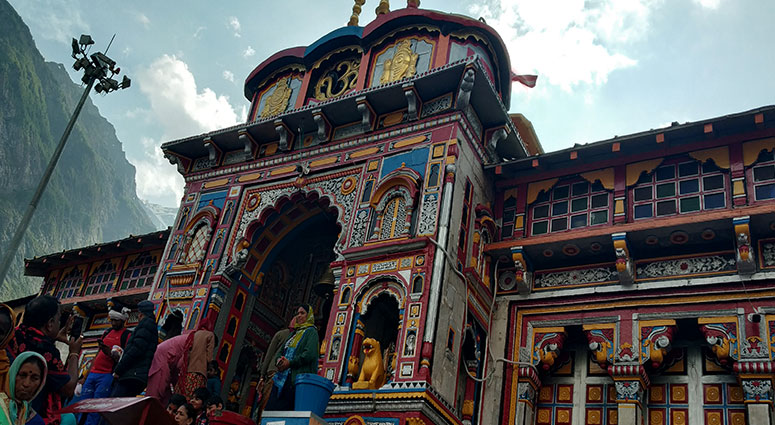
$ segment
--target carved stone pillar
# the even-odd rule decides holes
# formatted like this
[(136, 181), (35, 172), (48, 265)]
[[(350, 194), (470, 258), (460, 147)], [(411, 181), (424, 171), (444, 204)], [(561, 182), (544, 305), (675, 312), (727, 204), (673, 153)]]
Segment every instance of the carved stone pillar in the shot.
[(643, 400), (645, 392), (649, 384), (649, 380), (642, 365), (617, 365), (608, 367), (608, 372), (613, 378), (616, 391), (618, 425), (641, 425), (643, 422)]
[(364, 338), (364, 327), (363, 323), (360, 319), (356, 319), (356, 329), (354, 334), (351, 352), (348, 361), (348, 365), (346, 381), (348, 385), (352, 384), (356, 378), (360, 370), (359, 358), (361, 349), (361, 345)]
[(746, 408), (747, 418), (747, 425), (771, 425), (773, 422), (773, 371), (775, 371), (775, 367), (771, 361), (741, 361), (734, 364), (734, 370), (737, 374), (743, 390)]

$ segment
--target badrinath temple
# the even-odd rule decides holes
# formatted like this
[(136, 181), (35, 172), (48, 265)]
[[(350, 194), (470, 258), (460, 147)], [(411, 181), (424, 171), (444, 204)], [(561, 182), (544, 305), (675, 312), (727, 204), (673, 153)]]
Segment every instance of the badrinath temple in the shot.
[(168, 230), (26, 260), (26, 274), (43, 278), (41, 292), (56, 295), (68, 309), (75, 305), (89, 317), (81, 363), (85, 364), (97, 353), (96, 339), (107, 326), (106, 299), (132, 305), (145, 298), (155, 302), (160, 325), (172, 310), (184, 312), (184, 328), (191, 329), (208, 313), (218, 314), (216, 359), (222, 367), (223, 395), (246, 416), (255, 415), (257, 370), (273, 334), (287, 324), (299, 303), (313, 304), (320, 338), (319, 375), (336, 384), (324, 417), (329, 424), (364, 425), (479, 424), (700, 425), (772, 424), (775, 342), (775, 107), (771, 106), (609, 139), (545, 153), (527, 116), (508, 112), (514, 79), (508, 50), (497, 33), (480, 19), (424, 9), (414, 0), (393, 10), (382, 0), (375, 20), (361, 27), (357, 18), (364, 0), (357, 0), (350, 23), (305, 46), (280, 51), (260, 63), (245, 79), (244, 96), (251, 103), (247, 123), (162, 144), (164, 155), (186, 180), (175, 225)]

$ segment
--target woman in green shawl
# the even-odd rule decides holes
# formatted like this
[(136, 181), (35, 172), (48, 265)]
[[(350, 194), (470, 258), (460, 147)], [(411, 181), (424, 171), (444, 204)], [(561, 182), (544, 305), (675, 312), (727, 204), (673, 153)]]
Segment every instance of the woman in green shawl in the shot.
[(294, 410), (295, 392), (295, 380), (297, 375), (303, 373), (316, 373), (319, 353), (319, 345), (318, 332), (314, 325), (314, 314), (311, 306), (303, 305), (298, 307), (296, 316), (291, 320), (291, 327), (295, 330), (286, 341), (283, 348), (279, 350), (274, 360), (278, 370), (273, 377), (274, 386), (265, 410)]
[(20, 354), (11, 365), (6, 382), (7, 393), (0, 393), (0, 425), (23, 425), (36, 414), (29, 403), (43, 388), (47, 371), (46, 361), (42, 355), (29, 351)]

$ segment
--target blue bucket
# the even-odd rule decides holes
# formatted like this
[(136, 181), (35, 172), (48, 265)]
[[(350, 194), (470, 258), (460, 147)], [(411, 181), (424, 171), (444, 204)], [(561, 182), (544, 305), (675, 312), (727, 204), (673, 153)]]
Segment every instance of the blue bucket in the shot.
[(316, 374), (308, 373), (303, 374), (298, 374), (295, 380), (295, 404), (294, 406), (296, 411), (311, 411), (321, 417), (324, 415), (329, 399), (333, 392), (335, 386), (333, 382)]

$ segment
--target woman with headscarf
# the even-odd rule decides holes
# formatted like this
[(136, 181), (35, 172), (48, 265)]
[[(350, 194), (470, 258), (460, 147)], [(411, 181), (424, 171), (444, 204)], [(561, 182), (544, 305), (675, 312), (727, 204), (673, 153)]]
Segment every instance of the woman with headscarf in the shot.
[(176, 392), (185, 395), (189, 400), (197, 388), (206, 387), (207, 379), (207, 365), (213, 358), (215, 346), (215, 336), (213, 332), (215, 325), (217, 314), (212, 313), (207, 315), (194, 331), (186, 335), (186, 343), (183, 352), (183, 356), (179, 364), (181, 373), (176, 386)]
[(27, 350), (18, 355), (11, 366), (5, 383), (6, 389), (0, 396), (0, 425), (20, 425), (25, 424), (37, 414), (30, 406), (30, 402), (42, 389), (45, 383), (47, 369), (46, 362), (42, 355)]
[(146, 395), (157, 398), (165, 406), (169, 403), (172, 393), (171, 386), (178, 382), (178, 377), (181, 369), (180, 366), (188, 340), (188, 335), (192, 332), (188, 331), (186, 333), (170, 338), (159, 344), (149, 371), (149, 378), (146, 390)]
[(316, 373), (319, 351), (318, 332), (314, 325), (314, 315), (311, 305), (298, 306), (296, 317), (295, 315), (291, 322), (295, 329), (283, 346), (277, 353), (274, 360), (277, 366), (277, 371), (273, 376), (274, 386), (265, 410), (294, 410), (295, 392), (295, 380), (298, 374), (307, 373)]

